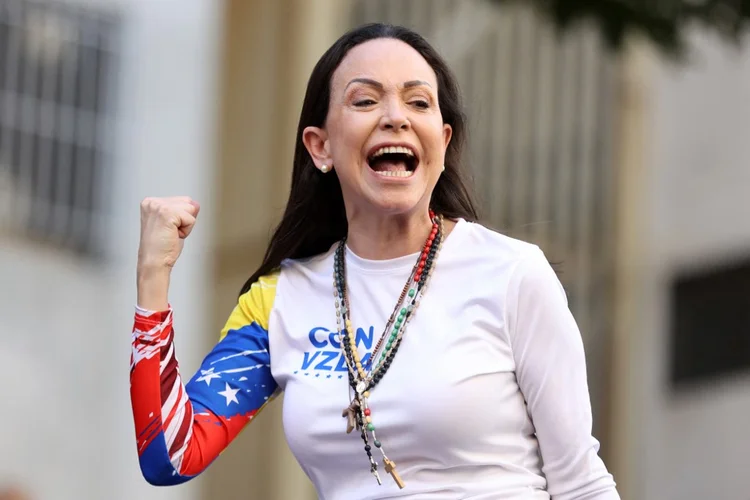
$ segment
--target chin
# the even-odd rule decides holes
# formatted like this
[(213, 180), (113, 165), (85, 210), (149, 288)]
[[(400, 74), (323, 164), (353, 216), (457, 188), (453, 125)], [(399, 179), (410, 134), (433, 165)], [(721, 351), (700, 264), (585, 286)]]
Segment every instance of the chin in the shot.
[[(413, 171), (413, 175), (407, 178), (399, 177), (384, 177), (374, 172), (368, 164), (364, 163), (361, 167), (359, 179), (350, 179), (358, 184), (359, 189), (350, 191), (350, 200), (359, 199), (362, 210), (375, 211), (383, 215), (393, 216), (410, 214), (423, 209), (427, 211), (429, 203), (429, 198), (433, 187), (427, 170), (421, 165)], [(342, 182), (342, 188), (347, 183)]]
[(368, 197), (369, 205), (381, 212), (390, 215), (398, 215), (411, 213), (420, 208), (424, 195), (423, 193), (393, 193), (381, 192), (380, 194), (374, 193)]

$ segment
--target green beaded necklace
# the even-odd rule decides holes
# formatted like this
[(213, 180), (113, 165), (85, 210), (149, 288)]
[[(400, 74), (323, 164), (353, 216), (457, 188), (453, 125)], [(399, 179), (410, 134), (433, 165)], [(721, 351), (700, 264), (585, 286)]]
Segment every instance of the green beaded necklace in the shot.
[(363, 363), (358, 354), (354, 331), (350, 318), (350, 308), (346, 284), (345, 247), (346, 239), (341, 240), (334, 253), (334, 294), (338, 331), (348, 370), (349, 384), (355, 393), (350, 404), (341, 414), (347, 418), (347, 433), (351, 433), (355, 428), (360, 432), (370, 464), (370, 470), (378, 484), (382, 484), (378, 471), (378, 465), (373, 456), (370, 441), (381, 453), (385, 471), (391, 475), (399, 488), (403, 488), (404, 484), (396, 470), (394, 462), (387, 457), (381, 443), (377, 438), (368, 403), (370, 392), (380, 381), (387, 372), (400, 345), (408, 323), (413, 316), (425, 291), (444, 238), (443, 217), (437, 215), (430, 209), (430, 217), (432, 221), (432, 230), (414, 267), (381, 336), (372, 353), (370, 359)]

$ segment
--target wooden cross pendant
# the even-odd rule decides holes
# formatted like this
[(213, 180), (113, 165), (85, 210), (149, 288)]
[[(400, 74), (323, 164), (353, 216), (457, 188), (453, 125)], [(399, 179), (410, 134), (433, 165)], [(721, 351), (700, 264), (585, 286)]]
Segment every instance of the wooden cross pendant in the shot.
[(355, 428), (359, 428), (357, 420), (357, 414), (360, 404), (357, 398), (356, 398), (351, 401), (349, 406), (342, 411), (342, 417), (347, 417), (347, 428), (346, 430), (347, 434), (351, 433)]
[(383, 462), (385, 466), (385, 471), (391, 475), (396, 483), (401, 490), (405, 487), (404, 483), (396, 470), (396, 464), (388, 458), (383, 458)]

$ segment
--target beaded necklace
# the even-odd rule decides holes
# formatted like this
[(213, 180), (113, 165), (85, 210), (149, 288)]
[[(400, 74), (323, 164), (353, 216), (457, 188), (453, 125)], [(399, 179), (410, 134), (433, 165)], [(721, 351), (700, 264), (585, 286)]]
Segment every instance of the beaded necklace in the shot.
[(368, 360), (364, 361), (360, 359), (356, 345), (356, 339), (350, 318), (350, 307), (346, 283), (345, 249), (346, 239), (341, 240), (334, 253), (334, 294), (338, 331), (348, 370), (349, 384), (354, 392), (350, 405), (342, 412), (342, 416), (347, 418), (347, 433), (351, 433), (355, 428), (360, 431), (366, 453), (370, 463), (370, 470), (378, 484), (382, 484), (378, 471), (378, 465), (373, 456), (371, 442), (380, 451), (385, 471), (391, 475), (399, 488), (403, 488), (404, 484), (397, 472), (395, 463), (387, 457), (381, 443), (377, 438), (368, 403), (370, 392), (380, 381), (387, 372), (400, 345), (408, 323), (413, 316), (427, 287), (433, 268), (444, 238), (443, 217), (437, 215), (430, 209), (430, 218), (432, 222), (432, 230), (425, 243), (419, 259), (415, 264), (381, 336)]

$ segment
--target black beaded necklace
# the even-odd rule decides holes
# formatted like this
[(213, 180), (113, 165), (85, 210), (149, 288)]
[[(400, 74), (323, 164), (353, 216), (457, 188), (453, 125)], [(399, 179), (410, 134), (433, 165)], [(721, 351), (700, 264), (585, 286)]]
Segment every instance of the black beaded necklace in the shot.
[(358, 354), (354, 332), (350, 318), (350, 308), (346, 284), (345, 247), (346, 239), (341, 240), (334, 253), (334, 293), (338, 330), (348, 369), (349, 386), (355, 391), (350, 405), (342, 412), (342, 416), (347, 417), (347, 433), (351, 433), (355, 428), (360, 432), (370, 464), (370, 470), (378, 483), (382, 485), (378, 470), (378, 465), (373, 456), (370, 441), (371, 435), (373, 445), (381, 452), (385, 471), (391, 475), (400, 489), (405, 486), (395, 468), (395, 463), (387, 457), (381, 443), (377, 438), (368, 403), (370, 391), (376, 387), (391, 366), (400, 345), (408, 323), (415, 313), (427, 286), (444, 238), (443, 216), (436, 216), (431, 209), (432, 230), (406, 283), (394, 310), (369, 360), (363, 362)]

